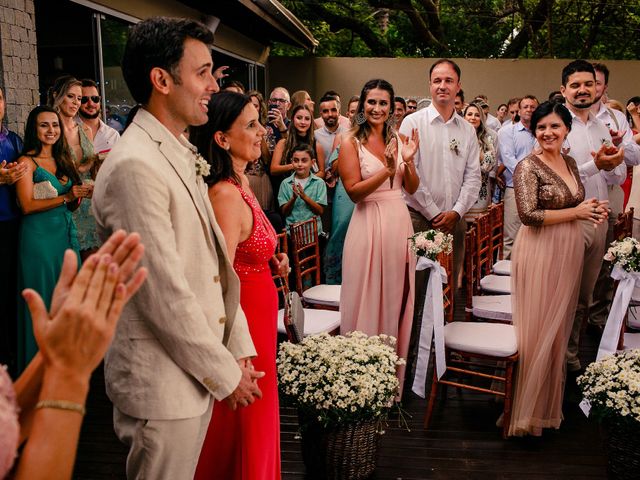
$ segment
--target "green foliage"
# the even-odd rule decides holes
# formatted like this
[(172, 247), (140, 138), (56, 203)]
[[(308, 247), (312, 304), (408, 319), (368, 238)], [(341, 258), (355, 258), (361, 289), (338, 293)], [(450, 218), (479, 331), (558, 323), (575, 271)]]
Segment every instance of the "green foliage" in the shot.
[(283, 4), (302, 20), (320, 43), (315, 52), (309, 52), (282, 44), (274, 44), (272, 54), (278, 56), (357, 56), (430, 57), (444, 55), (455, 57), (488, 58), (513, 57), (551, 58), (636, 59), (640, 56), (640, 0), (356, 0), (282, 0)]

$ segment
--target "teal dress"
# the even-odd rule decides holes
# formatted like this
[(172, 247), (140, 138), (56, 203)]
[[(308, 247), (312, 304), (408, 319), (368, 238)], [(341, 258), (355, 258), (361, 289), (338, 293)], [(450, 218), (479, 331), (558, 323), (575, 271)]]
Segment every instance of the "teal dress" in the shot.
[[(32, 288), (41, 295), (48, 310), (53, 292), (60, 273), (65, 249), (73, 249), (78, 256), (78, 265), (80, 265), (79, 248), (75, 224), (71, 213), (64, 204), (52, 209), (23, 216), (20, 224), (18, 256), (18, 279), (19, 293), (25, 288)], [(38, 350), (33, 332), (32, 321), (27, 305), (20, 295), (19, 302), (18, 333), (18, 371), (22, 372)], [(36, 168), (33, 174), (33, 183), (49, 181), (60, 195), (67, 193), (73, 185), (70, 179), (63, 185), (56, 176), (39, 166), (35, 160)]]
[[(340, 178), (338, 179), (334, 193), (331, 230), (331, 234), (325, 252), (325, 271), (326, 283), (332, 285), (340, 285), (342, 282), (342, 258), (345, 238), (354, 208), (354, 204), (349, 197)], [(339, 145), (330, 156), (326, 168), (330, 168), (332, 163), (339, 157)]]

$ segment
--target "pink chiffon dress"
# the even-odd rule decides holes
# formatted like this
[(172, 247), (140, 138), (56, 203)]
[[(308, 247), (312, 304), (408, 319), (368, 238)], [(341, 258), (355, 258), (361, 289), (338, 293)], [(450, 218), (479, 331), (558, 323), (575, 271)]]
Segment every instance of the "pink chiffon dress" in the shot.
[[(386, 334), (397, 338), (397, 354), (406, 361), (409, 345), (414, 306), (414, 289), (415, 257), (409, 248), (408, 238), (413, 234), (412, 222), (402, 194), (402, 184), (404, 168), (400, 152), (398, 152), (398, 163), (392, 187), (387, 180), (364, 199), (356, 203), (346, 236), (343, 253), (341, 299), (340, 297), (341, 334), (353, 331), (360, 331), (368, 335)], [(358, 142), (358, 153), (362, 180), (369, 178), (386, 166), (363, 145)], [(404, 364), (397, 371), (401, 394), (404, 380), (405, 368)]]

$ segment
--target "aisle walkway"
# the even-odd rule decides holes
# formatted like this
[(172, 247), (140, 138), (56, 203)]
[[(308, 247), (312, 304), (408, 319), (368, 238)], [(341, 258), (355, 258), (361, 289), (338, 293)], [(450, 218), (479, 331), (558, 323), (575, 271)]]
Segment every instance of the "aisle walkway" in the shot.
[[(378, 468), (372, 479), (398, 479), (407, 480), (430, 479), (547, 479), (580, 480), (605, 478), (605, 460), (597, 424), (585, 418), (579, 410), (576, 403), (565, 402), (565, 420), (560, 430), (547, 432), (541, 439), (515, 439), (504, 441), (495, 423), (501, 409), (491, 397), (463, 392), (460, 396), (450, 387), (446, 401), (439, 400), (435, 410), (430, 431), (423, 431), (422, 424), (426, 402), (413, 394), (405, 395), (405, 409), (413, 416), (409, 420), (411, 432), (401, 429), (392, 421), (380, 441)], [(94, 376), (81, 438), (74, 478), (95, 480), (108, 479), (124, 479), (126, 452), (113, 433), (110, 403), (104, 392), (102, 368)], [(304, 468), (296, 436), (297, 424), (296, 411), (290, 408), (281, 408), (282, 439), (282, 462), (283, 480), (304, 479)], [(580, 355), (585, 364), (595, 358), (596, 340), (585, 335)]]

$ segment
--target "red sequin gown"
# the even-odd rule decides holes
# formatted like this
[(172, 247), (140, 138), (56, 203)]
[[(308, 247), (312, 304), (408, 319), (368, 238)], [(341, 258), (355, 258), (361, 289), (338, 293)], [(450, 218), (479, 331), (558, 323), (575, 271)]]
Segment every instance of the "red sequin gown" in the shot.
[(238, 189), (244, 200), (251, 208), (253, 215), (253, 229), (249, 238), (238, 244), (235, 255), (234, 268), (240, 279), (241, 287), (240, 300), (258, 356), (252, 360), (256, 371), (265, 371), (265, 376), (257, 381), (264, 397), (247, 407), (240, 407), (233, 412), (224, 402), (215, 402), (213, 414), (200, 456), (195, 478), (199, 480), (223, 479), (262, 480), (280, 479), (280, 452), (279, 409), (276, 366), (277, 326), (278, 297), (270, 271), (269, 260), (274, 254), (277, 240), (275, 232), (255, 199), (235, 183), (230, 181)]

